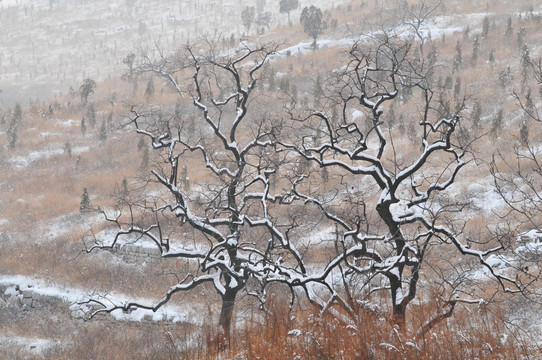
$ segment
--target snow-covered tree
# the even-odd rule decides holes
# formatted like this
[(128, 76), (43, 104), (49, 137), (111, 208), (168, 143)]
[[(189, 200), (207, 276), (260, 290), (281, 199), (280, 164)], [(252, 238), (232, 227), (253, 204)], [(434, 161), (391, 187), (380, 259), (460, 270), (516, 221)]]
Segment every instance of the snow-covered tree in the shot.
[[(152, 305), (133, 302), (111, 305), (98, 299), (88, 301), (102, 307), (89, 314), (143, 308), (155, 311), (171, 300), (176, 293), (212, 285), (219, 296), (221, 304), (219, 326), (225, 338), (229, 339), (234, 307), (239, 296), (243, 293), (256, 296), (263, 304), (266, 298), (265, 285), (270, 282), (281, 280), (291, 283), (292, 274), (304, 274), (305, 268), (301, 255), (290, 240), (290, 231), (296, 227), (295, 221), (275, 210), (289, 201), (288, 196), (273, 195), (270, 188), (270, 179), (281, 161), (268, 161), (264, 156), (275, 158), (274, 138), (279, 132), (280, 125), (262, 118), (259, 112), (251, 108), (254, 89), (263, 69), (263, 65), (276, 50), (276, 45), (242, 46), (231, 58), (216, 54), (214, 46), (207, 43), (199, 47), (192, 45), (173, 56), (153, 58), (141, 53), (136, 71), (140, 73), (152, 73), (161, 77), (172, 85), (190, 116), (181, 116), (186, 119), (197, 116), (201, 132), (200, 137), (187, 134), (187, 125), (179, 117), (171, 116), (170, 120), (160, 119), (156, 113), (137, 106), (132, 107), (131, 123), (140, 135), (147, 139), (161, 159), (151, 172), (157, 187), (146, 192), (154, 200), (135, 203), (124, 202), (128, 208), (119, 208), (113, 213), (104, 211), (105, 218), (119, 229), (112, 241), (98, 242), (88, 249), (111, 248), (124, 237), (133, 237), (150, 241), (159, 249), (162, 257), (186, 261), (189, 270), (179, 278), (178, 282), (165, 291), (164, 298)], [(187, 161), (194, 161), (189, 169), (206, 172), (206, 177), (188, 187)], [(194, 236), (184, 237), (188, 228)], [(183, 79), (181, 84), (175, 78)]]
[[(314, 174), (308, 170), (300, 174), (293, 191), (296, 196), (322, 211), (328, 222), (337, 227), (335, 241), (336, 257), (326, 262), (321, 271), (299, 280), (307, 287), (306, 292), (310, 300), (325, 310), (335, 311), (339, 318), (346, 316), (356, 324), (370, 308), (370, 304), (389, 299), (387, 310), (377, 316), (385, 316), (402, 331), (416, 338), (422, 337), (438, 322), (451, 316), (457, 303), (479, 303), (478, 299), (464, 281), (457, 280), (464, 275), (450, 262), (442, 264), (433, 257), (437, 253), (448, 259), (461, 257), (474, 259), (496, 278), (505, 290), (518, 290), (515, 280), (494, 271), (489, 258), (503, 248), (499, 243), (490, 244), (478, 239), (479, 249), (474, 249), (462, 233), (463, 219), (454, 219), (452, 214), (464, 211), (470, 205), (467, 199), (449, 199), (446, 194), (470, 159), (469, 143), (456, 133), (462, 121), (464, 105), (452, 111), (442, 113), (426, 76), (430, 69), (412, 60), (409, 44), (382, 36), (372, 44), (356, 43), (350, 51), (347, 64), (337, 77), (328, 98), (343, 110), (337, 120), (324, 111), (292, 115), (296, 123), (303, 123), (303, 128), (292, 134), (289, 142), (283, 141), (281, 145), (329, 172), (328, 191), (322, 192), (320, 187), (310, 185)], [(418, 150), (397, 149), (393, 133), (382, 128), (385, 109), (398, 99), (399, 88), (404, 82), (418, 89), (417, 106), (419, 118), (410, 120), (421, 128), (416, 133)], [(417, 329), (407, 324), (407, 308), (419, 295), (421, 284), (430, 281), (432, 272), (449, 275), (440, 284), (442, 296), (434, 301), (442, 307)], [(329, 292), (326, 297), (313, 290), (313, 283), (326, 283)], [(315, 131), (321, 134), (319, 143), (314, 143)]]

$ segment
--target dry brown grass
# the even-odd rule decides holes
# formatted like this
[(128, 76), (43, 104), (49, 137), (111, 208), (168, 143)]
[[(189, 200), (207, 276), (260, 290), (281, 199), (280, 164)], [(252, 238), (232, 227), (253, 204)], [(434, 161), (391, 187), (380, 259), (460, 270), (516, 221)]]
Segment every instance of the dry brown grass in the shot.
[[(347, 326), (328, 316), (323, 316), (306, 309), (302, 311), (290, 311), (280, 302), (274, 304), (270, 301), (270, 308), (274, 315), (264, 317), (262, 321), (255, 317), (239, 328), (228, 351), (220, 356), (227, 358), (243, 357), (250, 359), (365, 359), (502, 359), (535, 358), (540, 355), (540, 349), (529, 345), (517, 330), (505, 329), (498, 308), (493, 308), (491, 312), (474, 308), (458, 306), (453, 319), (442, 322), (426, 337), (415, 342), (396, 331), (383, 319), (369, 315), (363, 316), (357, 328)], [(438, 309), (430, 303), (414, 308), (410, 319), (414, 325), (419, 325)], [(216, 344), (212, 341), (208, 347), (210, 353), (194, 357), (194, 359), (213, 359), (219, 357), (219, 352), (213, 350)]]

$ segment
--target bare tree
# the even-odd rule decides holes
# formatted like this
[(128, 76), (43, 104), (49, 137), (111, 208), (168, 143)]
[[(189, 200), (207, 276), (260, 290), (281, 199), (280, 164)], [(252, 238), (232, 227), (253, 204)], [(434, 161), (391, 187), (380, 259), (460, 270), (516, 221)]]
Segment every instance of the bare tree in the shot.
[[(187, 261), (193, 268), (168, 290), (162, 299), (151, 306), (134, 302), (114, 306), (93, 298), (87, 302), (101, 306), (90, 315), (122, 309), (127, 312), (138, 307), (155, 311), (168, 302), (178, 292), (191, 290), (205, 284), (211, 284), (220, 295), (221, 301), (219, 324), (227, 340), (230, 334), (234, 307), (239, 293), (243, 291), (265, 301), (265, 283), (283, 278), (279, 264), (290, 266), (293, 272), (303, 273), (305, 269), (300, 254), (289, 240), (289, 229), (295, 226), (284, 222), (279, 224), (282, 218), (274, 213), (281, 203), (288, 203), (288, 198), (272, 194), (270, 179), (281, 161), (266, 161), (265, 153), (274, 154), (274, 138), (279, 125), (261, 117), (259, 112), (251, 109), (251, 102), (255, 96), (256, 84), (263, 65), (276, 50), (276, 45), (264, 45), (256, 47), (243, 46), (232, 56), (218, 55), (214, 44), (207, 42), (200, 47), (192, 45), (171, 57), (164, 56), (160, 50), (155, 58), (144, 52), (140, 54), (136, 69), (138, 74), (151, 72), (165, 79), (179, 96), (185, 112), (198, 117), (201, 131), (200, 136), (190, 135), (187, 130), (188, 123), (181, 121), (178, 116), (165, 117), (141, 108), (132, 107), (131, 124), (150, 141), (154, 150), (161, 155), (161, 161), (151, 172), (158, 187), (150, 201), (149, 189), (146, 190), (147, 200), (134, 202), (126, 201), (111, 215), (103, 214), (118, 230), (112, 242), (98, 240), (88, 251), (100, 248), (111, 248), (125, 237), (133, 237), (150, 240), (160, 251), (162, 257)], [(182, 185), (188, 175), (182, 168), (194, 157), (198, 159), (188, 167), (193, 172), (195, 166), (207, 171), (205, 179), (189, 187)], [(194, 238), (182, 239), (187, 227), (195, 233)]]
[[(241, 292), (256, 296), (263, 305), (266, 300), (266, 285), (279, 282), (289, 287), (293, 298), (302, 294), (323, 311), (329, 311), (347, 323), (362, 321), (358, 314), (373, 300), (388, 300), (386, 317), (404, 333), (420, 339), (439, 322), (451, 316), (457, 303), (480, 303), (471, 290), (464, 272), (457, 271), (454, 256), (473, 260), (498, 282), (505, 291), (520, 292), (526, 285), (493, 268), (490, 258), (505, 247), (499, 241), (468, 240), (464, 233), (465, 223), (458, 215), (470, 207), (469, 200), (449, 198), (447, 192), (473, 156), (469, 150), (472, 140), (461, 131), (465, 101), (453, 110), (439, 103), (430, 86), (428, 75), (434, 70), (422, 60), (411, 58), (410, 44), (384, 35), (355, 44), (348, 53), (346, 62), (327, 83), (333, 95), (326, 98), (329, 111), (297, 109), (292, 98), (290, 130), (276, 115), (269, 119), (255, 105), (259, 96), (257, 82), (265, 64), (277, 50), (277, 45), (242, 46), (232, 55), (221, 55), (215, 44), (190, 45), (173, 56), (166, 56), (157, 47), (155, 56), (142, 51), (135, 63), (134, 74), (152, 73), (162, 78), (177, 95), (183, 111), (168, 115), (155, 106), (131, 108), (130, 123), (139, 134), (147, 138), (161, 159), (153, 165), (151, 186), (138, 201), (125, 200), (115, 211), (102, 211), (106, 219), (117, 228), (115, 238), (105, 242), (99, 239), (88, 250), (112, 248), (125, 237), (150, 240), (159, 250), (162, 257), (187, 261), (188, 270), (157, 303), (150, 305), (133, 302), (112, 305), (94, 298), (86, 302), (100, 306), (89, 315), (140, 308), (156, 311), (176, 294), (207, 284), (213, 286), (221, 300), (219, 324), (227, 340), (231, 331), (234, 306)], [(415, 88), (416, 111), (408, 110), (419, 128), (412, 131), (417, 147), (398, 148), (394, 138), (394, 127), (385, 123), (384, 108), (397, 100), (406, 87)], [(444, 289), (438, 301), (440, 309), (417, 328), (407, 327), (407, 308), (419, 296), (419, 287), (433, 272)], [(187, 187), (182, 184), (197, 163), (206, 170), (205, 177)], [(334, 235), (330, 242), (319, 235), (322, 225), (332, 229)], [(195, 135), (189, 130), (190, 119), (197, 117), (201, 134)], [(182, 237), (186, 229), (191, 229), (195, 235), (188, 239)], [(320, 249), (324, 255), (311, 256)], [(280, 192), (273, 191), (279, 182)]]
[(403, 16), (402, 21), (407, 26), (412, 29), (419, 42), (419, 47), (421, 56), (424, 56), (423, 48), (428, 35), (423, 33), (423, 25), (431, 21), (438, 8), (443, 4), (443, 0), (430, 1), (420, 0), (410, 6), (404, 1), (404, 8), (402, 12)]
[[(533, 95), (529, 91), (525, 96), (513, 93), (524, 115), (518, 136), (518, 143), (514, 146), (511, 159), (508, 152), (497, 151), (491, 164), (491, 172), (493, 176), (495, 188), (497, 192), (507, 205), (507, 209), (501, 209), (500, 217), (511, 224), (518, 224), (523, 230), (540, 229), (542, 220), (542, 198), (540, 192), (540, 176), (542, 172), (542, 162), (539, 145), (531, 142), (524, 127), (528, 121), (538, 124), (542, 123), (541, 117)], [(538, 85), (542, 84), (542, 63), (529, 60), (529, 65), (533, 69), (534, 79)]]
[[(350, 51), (348, 63), (333, 82), (330, 93), (340, 95), (331, 99), (332, 107), (339, 106), (342, 114), (335, 118), (325, 111), (312, 111), (306, 116), (291, 115), (302, 126), (301, 138), (282, 142), (283, 146), (333, 175), (335, 191), (322, 192), (321, 188), (310, 185), (315, 173), (301, 173), (293, 191), (296, 196), (321, 210), (331, 224), (337, 227), (335, 240), (336, 256), (326, 263), (323, 269), (300, 280), (305, 285), (308, 298), (325, 310), (338, 306), (339, 312), (356, 319), (361, 303), (389, 296), (389, 320), (407, 334), (407, 307), (418, 295), (418, 290), (424, 275), (439, 266), (431, 262), (431, 254), (438, 253), (449, 259), (453, 256), (471, 258), (483, 266), (500, 284), (505, 291), (521, 291), (521, 286), (516, 280), (494, 270), (489, 258), (504, 247), (500, 244), (490, 244), (480, 239), (479, 249), (472, 248), (463, 235), (464, 221), (453, 221), (453, 214), (466, 211), (469, 201), (448, 199), (445, 194), (472, 156), (469, 152), (470, 143), (459, 133), (464, 105), (452, 112), (442, 112), (427, 79), (428, 67), (410, 58), (410, 44), (383, 36), (375, 38), (373, 43), (356, 43)], [(384, 107), (396, 100), (404, 83), (417, 88), (421, 94), (416, 105), (420, 130), (418, 137), (420, 150), (396, 148), (393, 132), (384, 127)], [(422, 337), (441, 320), (451, 316), (457, 302), (478, 303), (480, 299), (467, 296), (471, 293), (452, 280), (452, 271), (443, 275), (442, 286), (449, 289), (448, 296), (440, 302), (442, 309), (411, 333), (415, 337)], [(329, 294), (327, 298), (310, 289), (313, 283), (326, 284)], [(447, 260), (452, 270), (455, 265)], [(342, 278), (342, 285), (336, 282)]]

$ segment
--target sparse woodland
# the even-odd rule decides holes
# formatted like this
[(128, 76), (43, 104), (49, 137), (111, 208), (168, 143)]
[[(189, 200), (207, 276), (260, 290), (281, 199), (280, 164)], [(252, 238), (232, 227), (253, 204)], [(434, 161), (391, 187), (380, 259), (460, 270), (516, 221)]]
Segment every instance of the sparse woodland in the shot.
[(0, 358), (334, 359), (536, 359), (542, 356), (540, 329), (542, 205), (540, 156), (542, 73), (539, 33), (542, 29), (542, 7), (530, 2), (407, 1), (353, 1), (319, 12), (299, 1), (281, 1), (272, 12), (281, 14), (283, 26), (261, 25), (271, 4), (261, 1), (239, 10), (242, 38), (216, 35), (193, 39), (175, 48), (164, 38), (149, 46), (139, 45), (119, 58), (124, 70), (103, 82), (87, 77), (68, 93), (43, 101), (0, 107), (0, 325)]

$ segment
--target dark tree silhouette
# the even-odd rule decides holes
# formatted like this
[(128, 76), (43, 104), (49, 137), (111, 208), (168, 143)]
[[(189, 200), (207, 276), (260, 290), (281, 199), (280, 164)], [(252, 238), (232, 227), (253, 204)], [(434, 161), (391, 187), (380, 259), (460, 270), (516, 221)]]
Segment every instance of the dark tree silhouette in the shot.
[(327, 28), (327, 24), (323, 21), (322, 16), (322, 11), (318, 8), (313, 5), (309, 7), (305, 7), (302, 12), (300, 19), (300, 22), (303, 26), (305, 33), (313, 38), (313, 43), (312, 45), (315, 50), (317, 47), (317, 39), (320, 34)]
[(291, 24), (290, 16), (290, 12), (298, 8), (299, 4), (299, 0), (280, 0), (279, 7), (280, 14), (281, 13), (287, 13), (288, 17), (288, 23)]

